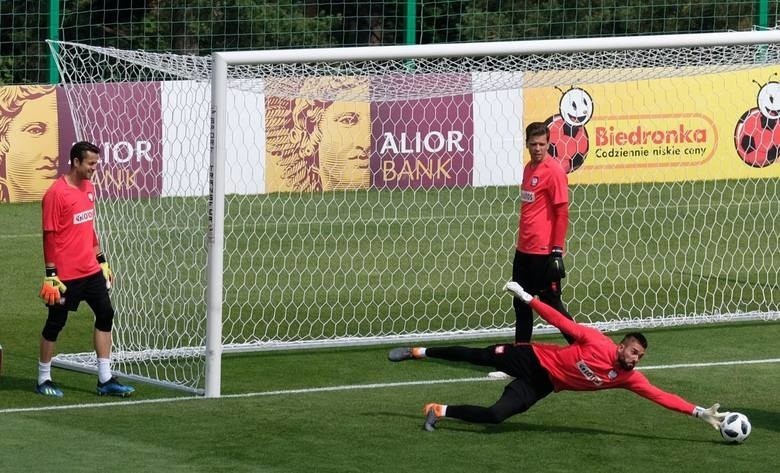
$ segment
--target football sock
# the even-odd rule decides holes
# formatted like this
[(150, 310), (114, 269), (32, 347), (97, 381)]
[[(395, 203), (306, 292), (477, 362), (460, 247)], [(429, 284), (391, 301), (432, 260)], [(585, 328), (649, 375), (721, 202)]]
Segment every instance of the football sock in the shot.
[(51, 380), (51, 362), (44, 363), (39, 361), (38, 365), (39, 369), (38, 378), (38, 383), (39, 385), (43, 383), (48, 380)]
[(111, 377), (110, 363), (110, 359), (104, 358), (98, 358), (98, 379), (100, 383), (104, 383), (108, 381)]

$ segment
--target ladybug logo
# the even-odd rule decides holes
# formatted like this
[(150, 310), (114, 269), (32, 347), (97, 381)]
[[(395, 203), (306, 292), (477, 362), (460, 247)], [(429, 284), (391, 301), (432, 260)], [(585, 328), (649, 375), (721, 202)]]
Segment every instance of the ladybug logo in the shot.
[(560, 163), (566, 173), (571, 173), (583, 165), (589, 149), (589, 140), (587, 131), (584, 126), (589, 122), (593, 114), (594, 108), (593, 101), (588, 92), (581, 88), (573, 87), (565, 92), (561, 91), (562, 95), (559, 105), (559, 113), (548, 118), (545, 123), (550, 132), (550, 140), (548, 150), (548, 154)]
[(761, 168), (774, 163), (780, 153), (780, 82), (771, 81), (762, 86), (754, 81), (760, 87), (757, 97), (757, 106), (745, 112), (737, 122), (734, 133), (736, 151), (739, 156), (746, 164), (757, 168)]

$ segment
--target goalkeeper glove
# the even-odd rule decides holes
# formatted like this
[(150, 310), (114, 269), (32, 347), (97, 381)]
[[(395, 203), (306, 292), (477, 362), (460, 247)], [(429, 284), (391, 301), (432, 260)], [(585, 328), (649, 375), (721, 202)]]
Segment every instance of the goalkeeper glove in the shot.
[(514, 281), (510, 281), (505, 284), (504, 290), (512, 294), (516, 298), (520, 299), (527, 304), (531, 302), (533, 298), (532, 294), (527, 293), (520, 284)]
[(113, 273), (107, 260), (102, 252), (101, 252), (96, 255), (97, 260), (99, 264), (104, 277), (106, 281), (106, 285), (107, 289), (111, 289), (113, 281)]
[(47, 305), (53, 305), (61, 301), (61, 294), (66, 292), (67, 288), (58, 277), (56, 273), (56, 268), (47, 266), (41, 290), (39, 295)]
[(548, 258), (547, 276), (550, 281), (556, 281), (565, 278), (566, 274), (563, 259), (563, 249), (559, 247), (554, 247)]
[(708, 408), (704, 408), (697, 405), (692, 413), (695, 417), (699, 418), (713, 427), (714, 429), (719, 430), (722, 422), (731, 412), (718, 413), (720, 405), (716, 403)]

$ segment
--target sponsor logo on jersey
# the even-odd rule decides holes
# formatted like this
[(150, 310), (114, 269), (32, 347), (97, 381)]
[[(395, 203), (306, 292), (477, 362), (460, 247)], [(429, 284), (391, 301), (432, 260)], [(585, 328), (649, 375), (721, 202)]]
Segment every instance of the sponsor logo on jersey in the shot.
[(535, 192), (531, 191), (522, 190), (521, 193), (521, 201), (524, 202), (534, 202), (535, 200)]
[(504, 354), (505, 348), (505, 346), (503, 345), (499, 345), (497, 346), (496, 346), (494, 351), (496, 355), (500, 355)]
[(91, 221), (94, 219), (94, 209), (90, 209), (82, 212), (77, 213), (73, 215), (73, 224), (79, 224)]
[(584, 361), (581, 360), (576, 363), (576, 367), (587, 380), (591, 382), (596, 386), (600, 386), (603, 384), (603, 380), (596, 375), (587, 365)]

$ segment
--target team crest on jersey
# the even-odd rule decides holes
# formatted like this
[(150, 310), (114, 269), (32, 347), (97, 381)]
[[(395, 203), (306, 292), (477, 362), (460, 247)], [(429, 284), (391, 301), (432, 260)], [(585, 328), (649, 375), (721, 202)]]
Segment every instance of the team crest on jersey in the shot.
[(610, 370), (608, 374), (608, 376), (610, 380), (614, 380), (618, 375), (618, 373), (614, 370)]
[(88, 192), (87, 195), (88, 199), (90, 202), (94, 202), (94, 196), (92, 192)]
[(496, 355), (500, 355), (504, 354), (505, 348), (505, 346), (503, 345), (499, 345), (495, 347), (494, 351)]
[(533, 176), (531, 180), (531, 186), (534, 187), (538, 184), (539, 179), (538, 176)]

